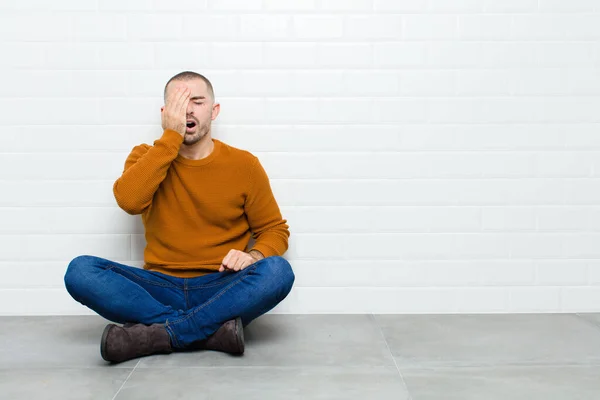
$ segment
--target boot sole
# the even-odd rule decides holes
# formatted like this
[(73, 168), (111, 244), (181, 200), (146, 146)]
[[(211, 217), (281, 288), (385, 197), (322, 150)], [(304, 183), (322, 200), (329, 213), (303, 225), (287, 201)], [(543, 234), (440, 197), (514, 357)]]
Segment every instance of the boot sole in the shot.
[(239, 352), (239, 354), (243, 354), (245, 349), (245, 344), (243, 326), (242, 322), (241, 317), (237, 317), (235, 321), (236, 327), (236, 336)]
[(108, 324), (104, 329), (101, 339), (101, 355), (104, 360), (109, 361), (113, 361), (108, 358), (108, 357), (106, 353), (106, 345), (107, 337), (111, 329), (117, 325), (112, 324)]

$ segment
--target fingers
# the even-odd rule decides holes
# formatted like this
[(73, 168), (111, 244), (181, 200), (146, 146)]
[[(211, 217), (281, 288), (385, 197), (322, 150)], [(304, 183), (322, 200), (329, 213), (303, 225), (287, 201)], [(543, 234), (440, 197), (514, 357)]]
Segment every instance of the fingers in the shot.
[(226, 256), (223, 260), (219, 269), (219, 272), (222, 272), (226, 270), (230, 270), (238, 272), (251, 265), (255, 262), (251, 255), (242, 251), (232, 249)]
[(179, 99), (179, 104), (178, 102), (179, 107), (182, 107), (179, 109), (180, 111), (184, 104), (185, 105), (190, 95), (190, 90), (186, 88), (184, 88)]
[(236, 253), (234, 253), (230, 261), (230, 268), (237, 272), (238, 270), (239, 272), (239, 255), (236, 251)]
[(173, 111), (176, 118), (179, 119), (184, 126), (185, 130), (185, 123), (189, 99), (191, 95), (191, 91), (189, 89), (185, 88), (182, 93), (174, 107)]
[(182, 114), (185, 117), (187, 113), (187, 111), (188, 105), (190, 100), (191, 92), (190, 90), (186, 89), (185, 94), (183, 98), (183, 100), (181, 104), (180, 115)]
[(183, 105), (186, 99), (186, 98), (189, 94), (189, 90), (186, 88), (181, 88), (181, 89), (176, 98), (175, 103), (174, 105), (173, 103), (173, 111), (179, 115), (181, 112), (182, 105)]
[(251, 261), (245, 256), (239, 259), (237, 266), (239, 271), (240, 271), (247, 267), (251, 264)]
[(229, 264), (229, 262), (232, 255), (234, 251), (233, 249), (228, 252), (228, 253), (224, 258), (221, 264), (224, 266), (230, 265)]
[(251, 261), (246, 260), (248, 259), (244, 259), (240, 261), (239, 266), (239, 270), (242, 270), (251, 264)]
[(177, 112), (181, 110), (181, 105), (185, 100), (186, 95), (189, 95), (189, 89), (185, 87), (176, 87), (169, 96), (166, 101), (165, 108), (169, 111), (173, 112)]
[(254, 260), (250, 256), (245, 253), (242, 253), (240, 257), (239, 257), (235, 267), (234, 266), (235, 271), (240, 271), (253, 264)]
[(178, 87), (176, 87), (169, 95), (166, 100), (165, 107), (165, 108), (168, 107), (170, 108), (176, 100), (180, 94), (180, 92), (182, 88)]
[(220, 267), (219, 271), (222, 272), (226, 270), (231, 270), (234, 264), (232, 262), (232, 258), (235, 253), (236, 250), (232, 249), (228, 253), (223, 260)]

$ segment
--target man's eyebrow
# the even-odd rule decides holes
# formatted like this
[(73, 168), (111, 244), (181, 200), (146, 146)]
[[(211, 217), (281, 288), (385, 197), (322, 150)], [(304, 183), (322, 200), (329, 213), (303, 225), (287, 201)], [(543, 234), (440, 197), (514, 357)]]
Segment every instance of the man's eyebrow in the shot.
[(205, 99), (205, 96), (193, 96), (195, 97), (191, 97), (190, 100), (203, 99)]

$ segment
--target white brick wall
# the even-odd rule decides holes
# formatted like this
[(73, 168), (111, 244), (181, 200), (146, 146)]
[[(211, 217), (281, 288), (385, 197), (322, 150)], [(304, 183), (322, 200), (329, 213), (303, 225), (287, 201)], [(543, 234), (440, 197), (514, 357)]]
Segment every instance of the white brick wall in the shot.
[(90, 313), (68, 296), (62, 282), (67, 263), (78, 254), (92, 254), (140, 267), (144, 243), (142, 221), (119, 210), (112, 195), (112, 183), (120, 175), (125, 158), (132, 146), (159, 138), (163, 85), (173, 74), (190, 68), (212, 78), (223, 111), (214, 125), (214, 137), (255, 153), (264, 164), (292, 234), (288, 255), (297, 275), (296, 288), (274, 312), (354, 313), (363, 312), (600, 312), (600, 4), (594, 0), (203, 0), (169, 1), (57, 0), (4, 0), (0, 2), (0, 118), (2, 145), (0, 152), (0, 273), (0, 314), (65, 314)]

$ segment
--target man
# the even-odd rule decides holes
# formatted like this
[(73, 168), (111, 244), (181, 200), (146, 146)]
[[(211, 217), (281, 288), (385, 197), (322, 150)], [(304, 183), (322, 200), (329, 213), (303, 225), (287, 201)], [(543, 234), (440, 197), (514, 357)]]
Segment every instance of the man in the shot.
[[(216, 103), (211, 83), (202, 75), (188, 71), (176, 75), (167, 82), (164, 93), (165, 105), (161, 108), (163, 135), (151, 146), (144, 144), (135, 146), (125, 162), (124, 171), (114, 184), (113, 191), (118, 205), (129, 214), (142, 214), (146, 241), (143, 270), (86, 254), (71, 260), (65, 275), (65, 286), (73, 298), (107, 319), (124, 325), (107, 324), (101, 339), (101, 355), (106, 361), (119, 362), (146, 355), (190, 349), (208, 349), (237, 354), (244, 353), (243, 327), (281, 302), (291, 290), (295, 277), (290, 265), (282, 256), (288, 248), (289, 229), (274, 198), (267, 175), (256, 157), (247, 151), (235, 148), (211, 137), (211, 122), (219, 115), (220, 105)], [(253, 248), (247, 249), (251, 238), (255, 240)]]

